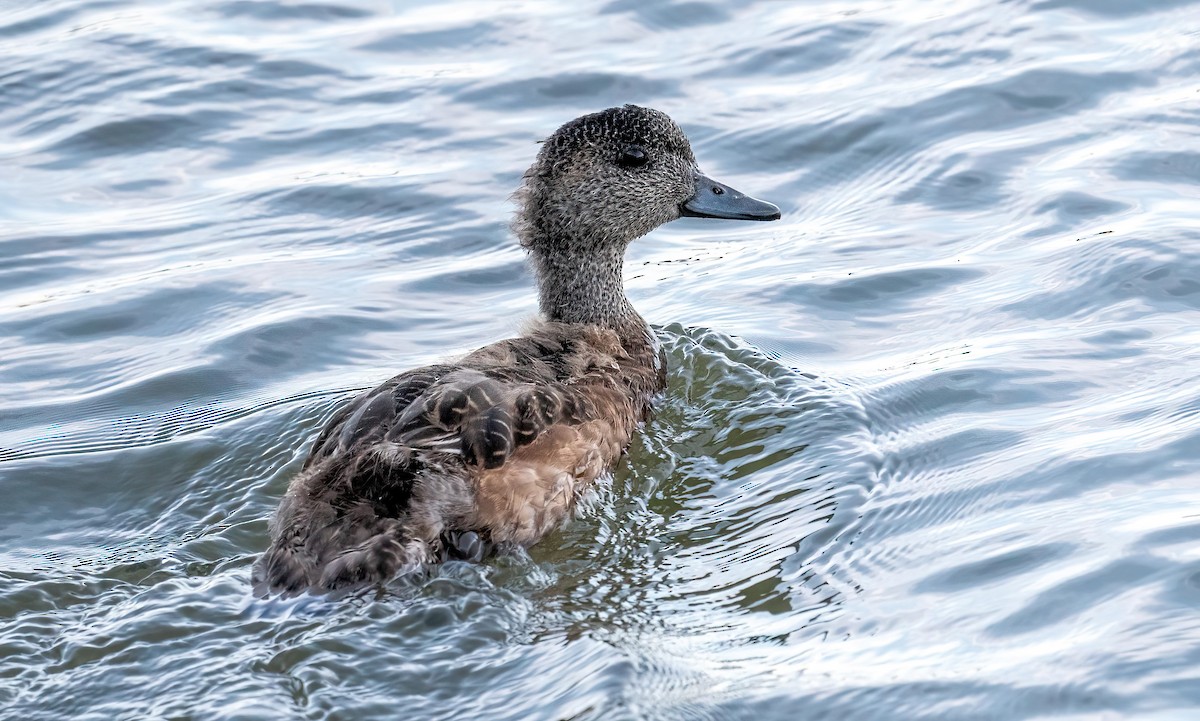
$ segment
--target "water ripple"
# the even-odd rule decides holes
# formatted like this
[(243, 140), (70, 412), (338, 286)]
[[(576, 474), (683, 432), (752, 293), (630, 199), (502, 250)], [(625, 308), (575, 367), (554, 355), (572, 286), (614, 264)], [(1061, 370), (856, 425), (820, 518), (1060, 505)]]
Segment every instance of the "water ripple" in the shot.
[[(513, 2), (46, 0), (0, 16), (0, 378), (0, 704), (18, 718), (766, 719), (878, 719), (1193, 718), (1200, 710), (1200, 570), (1197, 480), (1200, 476), (1200, 237), (1194, 228), (1200, 110), (1194, 81), (1199, 65), (1191, 0), (940, 0), (928, 3)], [(705, 171), (780, 204), (785, 218), (774, 224), (672, 223), (631, 247), (626, 269), (631, 300), (656, 326), (669, 358), (669, 391), (615, 473), (586, 498), (578, 518), (528, 552), (481, 564), (456, 563), (360, 596), (265, 602), (249, 596), (249, 567), (266, 542), (268, 518), (320, 426), (348, 396), (393, 374), (516, 333), (535, 308), (530, 275), (507, 230), (509, 196), (545, 134), (577, 114), (628, 101), (663, 108), (686, 128)]]

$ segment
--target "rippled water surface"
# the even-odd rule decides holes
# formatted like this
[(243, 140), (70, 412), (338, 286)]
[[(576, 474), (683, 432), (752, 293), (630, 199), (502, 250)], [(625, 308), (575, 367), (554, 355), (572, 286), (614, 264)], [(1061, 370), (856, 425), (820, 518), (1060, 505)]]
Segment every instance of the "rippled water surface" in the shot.
[[(0, 7), (0, 710), (11, 719), (1155, 719), (1200, 719), (1200, 3), (1183, 0), (943, 0), (768, 2), (525, 2), (42, 0)], [(670, 358), (670, 386), (657, 414), (578, 519), (521, 557), (446, 567), (373, 596), (264, 602), (251, 598), (248, 569), (267, 542), (267, 519), (323, 421), (352, 394), (394, 374), (515, 333), (535, 309), (531, 276), (507, 228), (510, 194), (544, 136), (573, 116), (628, 101), (665, 109), (688, 131), (705, 171), (784, 208), (773, 225), (679, 220), (634, 245), (626, 267), (630, 298), (656, 326)]]

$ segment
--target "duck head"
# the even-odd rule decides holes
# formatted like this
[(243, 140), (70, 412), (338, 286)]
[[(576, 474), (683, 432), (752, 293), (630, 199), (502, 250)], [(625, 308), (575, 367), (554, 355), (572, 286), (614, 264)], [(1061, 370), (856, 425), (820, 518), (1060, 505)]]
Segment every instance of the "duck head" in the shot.
[(586, 115), (566, 123), (544, 142), (534, 164), (527, 172), (517, 198), (520, 208), (513, 227), (523, 244), (533, 252), (562, 252), (570, 249), (589, 251), (602, 247), (622, 250), (633, 240), (663, 224), (684, 216), (749, 220), (775, 220), (781, 216), (777, 206), (748, 196), (701, 173), (685, 133), (664, 113), (632, 104)]

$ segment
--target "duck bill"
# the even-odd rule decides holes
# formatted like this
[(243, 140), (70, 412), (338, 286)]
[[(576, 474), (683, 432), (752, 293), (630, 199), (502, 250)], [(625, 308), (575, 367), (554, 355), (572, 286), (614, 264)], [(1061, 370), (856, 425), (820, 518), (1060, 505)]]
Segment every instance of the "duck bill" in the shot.
[(695, 195), (681, 206), (681, 214), (686, 217), (696, 217), (764, 221), (778, 220), (781, 216), (779, 208), (773, 204), (753, 198), (697, 172), (695, 179)]

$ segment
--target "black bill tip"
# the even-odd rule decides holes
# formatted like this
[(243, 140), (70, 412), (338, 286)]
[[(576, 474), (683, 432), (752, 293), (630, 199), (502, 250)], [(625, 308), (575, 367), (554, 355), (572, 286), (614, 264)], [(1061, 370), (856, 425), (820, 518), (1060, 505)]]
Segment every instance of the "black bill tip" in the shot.
[(681, 214), (686, 217), (699, 217), (744, 220), (767, 221), (780, 219), (781, 215), (779, 208), (773, 204), (753, 198), (697, 172), (695, 182), (695, 195), (681, 206)]

